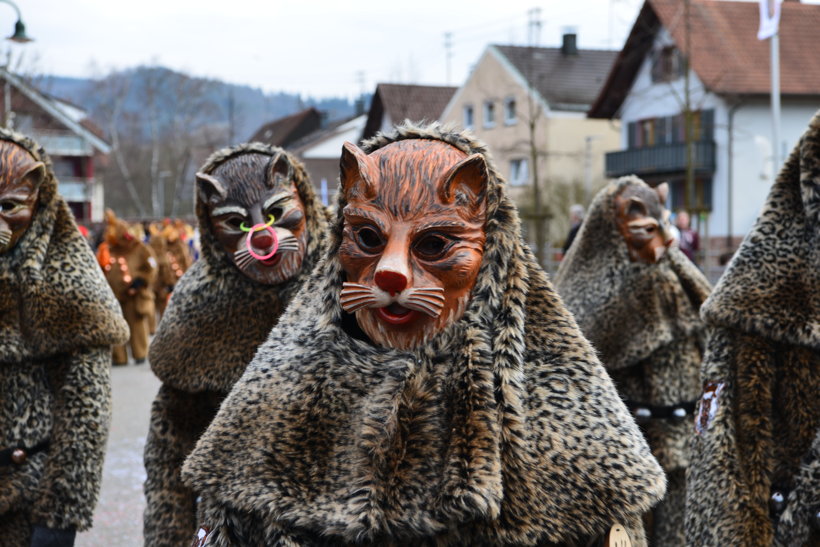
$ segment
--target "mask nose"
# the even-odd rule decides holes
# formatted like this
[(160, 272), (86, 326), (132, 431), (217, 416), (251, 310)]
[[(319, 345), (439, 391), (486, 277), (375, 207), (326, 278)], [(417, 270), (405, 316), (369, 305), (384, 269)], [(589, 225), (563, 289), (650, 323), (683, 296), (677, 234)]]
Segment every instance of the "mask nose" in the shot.
[(272, 246), (274, 241), (272, 235), (266, 230), (261, 230), (254, 233), (251, 239), (251, 243), (254, 248), (262, 250), (267, 250)]
[(387, 270), (382, 271), (378, 271), (375, 275), (375, 282), (378, 287), (392, 296), (394, 296), (403, 290), (407, 287), (408, 281), (404, 274)]

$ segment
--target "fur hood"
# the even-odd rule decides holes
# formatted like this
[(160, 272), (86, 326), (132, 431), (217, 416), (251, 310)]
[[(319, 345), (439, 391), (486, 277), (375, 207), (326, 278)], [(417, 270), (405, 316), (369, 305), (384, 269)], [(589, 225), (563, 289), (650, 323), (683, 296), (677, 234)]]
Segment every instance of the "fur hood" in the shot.
[(205, 205), (197, 193), (196, 206), (201, 242), (201, 258), (179, 279), (149, 351), (149, 361), (155, 374), (164, 382), (184, 391), (214, 390), (227, 392), (240, 375), (290, 300), (313, 268), (326, 245), (327, 211), (317, 197), (309, 177), (302, 164), (292, 155), (279, 148), (259, 143), (248, 143), (222, 149), (211, 155), (199, 171), (210, 174), (220, 164), (238, 155), (252, 153), (274, 156), (284, 153), (293, 167), (295, 185), (304, 205), (308, 242), (301, 271), (287, 282), (277, 285), (263, 285), (247, 277), (230, 260), (216, 239)]
[(58, 185), (50, 159), (39, 145), (24, 135), (0, 128), (0, 140), (10, 141), (26, 149), (36, 160), (44, 163), (46, 175), (39, 189), (37, 210), (28, 229), (12, 249), (0, 257), (0, 362), (13, 362), (71, 352), (81, 348), (107, 346), (128, 341), (129, 332), (118, 305), (88, 244), (80, 233), (69, 208), (58, 192)]
[(729, 327), (777, 341), (820, 349), (820, 231), (820, 111), (811, 120), (808, 129), (786, 162), (754, 227), (744, 240), (702, 311), (705, 320), (713, 324)]
[[(413, 352), (376, 347), (349, 334), (339, 298), (344, 276), (337, 254), (342, 235), (344, 198), (341, 193), (327, 253), (258, 353), (185, 464), (182, 476), (212, 505), (221, 506), (223, 516), (238, 511), (261, 523), (263, 544), (294, 530), (294, 537), (324, 536), (351, 543), (421, 542), (433, 538), (440, 544), (534, 544), (545, 541), (562, 542), (605, 533), (614, 521), (632, 523), (664, 494), (664, 476), (594, 353), (520, 237), (519, 217), (485, 148), (468, 133), (457, 133), (436, 124), (426, 127), (401, 126), (391, 136), (379, 135), (364, 144), (368, 153), (402, 139), (437, 139), (468, 153), (482, 153), (489, 167), (485, 250), (480, 269), (465, 316)], [(210, 524), (225, 544), (247, 541), (246, 532), (213, 515)]]
[(646, 264), (630, 261), (627, 246), (617, 227), (614, 198), (625, 185), (647, 185), (635, 176), (627, 176), (620, 179), (600, 191), (591, 204), (589, 212), (571, 248), (559, 267), (555, 283), (567, 306), (574, 314), (582, 330), (600, 353), (602, 360), (608, 368), (619, 369), (631, 366), (646, 358), (659, 348), (683, 336), (701, 336), (703, 329), (697, 310), (710, 293), (710, 285), (701, 272), (675, 246), (669, 249), (657, 264)]

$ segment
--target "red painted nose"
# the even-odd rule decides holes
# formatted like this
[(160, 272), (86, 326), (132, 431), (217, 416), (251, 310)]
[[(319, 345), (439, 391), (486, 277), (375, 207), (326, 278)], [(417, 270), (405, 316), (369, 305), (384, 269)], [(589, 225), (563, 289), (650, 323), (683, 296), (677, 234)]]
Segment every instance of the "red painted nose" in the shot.
[(272, 236), (267, 230), (263, 230), (258, 232), (255, 232), (251, 239), (252, 246), (258, 249), (268, 249), (272, 246), (274, 241)]
[(407, 285), (407, 279), (403, 274), (390, 271), (380, 271), (375, 274), (375, 282), (378, 287), (392, 295), (394, 295), (405, 289)]

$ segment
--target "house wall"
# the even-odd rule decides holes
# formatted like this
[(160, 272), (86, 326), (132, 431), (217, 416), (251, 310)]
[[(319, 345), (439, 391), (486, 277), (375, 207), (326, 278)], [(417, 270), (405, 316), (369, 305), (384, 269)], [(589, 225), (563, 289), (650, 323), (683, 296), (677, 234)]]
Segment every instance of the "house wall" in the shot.
[[(487, 144), (495, 164), (507, 181), (511, 182), (511, 165), (513, 160), (527, 159), (530, 164), (530, 120), (535, 119), (535, 142), (538, 153), (538, 172), (542, 190), (542, 203), (555, 215), (549, 225), (549, 240), (557, 245), (561, 244), (569, 228), (567, 217), (569, 205), (575, 202), (587, 203), (583, 190), (586, 179), (594, 190), (604, 185), (604, 152), (618, 147), (619, 138), (619, 121), (587, 119), (583, 113), (554, 111), (539, 98), (530, 96), (525, 81), (495, 48), (489, 47), (483, 54), (472, 73), (457, 92), (442, 114), (441, 121), (464, 128), (464, 106), (472, 105), (474, 113), (472, 131)], [(524, 214), (533, 207), (532, 166), (528, 165), (529, 175), (524, 185), (508, 185), (509, 192)], [(505, 123), (505, 99), (515, 99), (517, 116), (515, 123)], [(484, 102), (492, 100), (495, 106), (495, 124), (487, 128), (484, 117)]]

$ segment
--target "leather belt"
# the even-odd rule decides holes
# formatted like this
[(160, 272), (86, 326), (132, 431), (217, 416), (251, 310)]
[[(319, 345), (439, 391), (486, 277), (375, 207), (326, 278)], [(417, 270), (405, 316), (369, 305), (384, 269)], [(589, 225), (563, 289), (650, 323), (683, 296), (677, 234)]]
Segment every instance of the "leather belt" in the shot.
[(11, 447), (0, 450), (0, 466), (21, 465), (30, 457), (49, 448), (50, 442), (49, 440), (44, 440), (32, 447)]
[(674, 405), (664, 406), (651, 405), (627, 400), (625, 403), (630, 412), (638, 423), (644, 423), (652, 419), (668, 419), (677, 422), (683, 421), (688, 416), (692, 416), (696, 407), (697, 401), (682, 402)]

